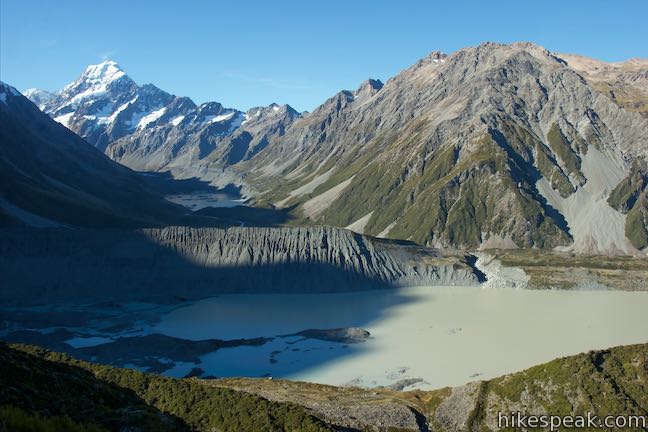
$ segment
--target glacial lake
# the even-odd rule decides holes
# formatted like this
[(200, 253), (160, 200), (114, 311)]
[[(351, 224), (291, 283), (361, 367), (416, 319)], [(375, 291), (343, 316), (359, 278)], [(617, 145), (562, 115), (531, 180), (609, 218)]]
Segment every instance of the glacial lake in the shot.
[[(364, 386), (390, 385), (406, 379), (422, 380), (406, 388), (429, 389), (460, 385), (473, 380), (486, 379), (517, 371), (560, 357), (619, 345), (648, 342), (648, 292), (527, 290), (452, 286), (448, 287), (416, 287), (393, 290), (336, 294), (269, 294), (225, 295), (200, 301), (171, 311), (147, 331), (193, 340), (210, 338), (229, 339), (280, 336), (263, 345), (222, 349), (203, 356), (201, 364), (178, 364), (166, 374), (182, 377), (196, 365), (212, 376), (268, 376), (336, 385), (350, 384)], [(372, 337), (361, 343), (345, 343), (286, 336), (307, 329), (329, 329), (341, 327), (360, 327), (369, 331)]]
[(236, 196), (219, 192), (198, 191), (181, 194), (166, 195), (165, 198), (169, 201), (183, 206), (193, 211), (196, 211), (208, 207), (233, 207), (243, 205), (245, 204), (246, 200)]

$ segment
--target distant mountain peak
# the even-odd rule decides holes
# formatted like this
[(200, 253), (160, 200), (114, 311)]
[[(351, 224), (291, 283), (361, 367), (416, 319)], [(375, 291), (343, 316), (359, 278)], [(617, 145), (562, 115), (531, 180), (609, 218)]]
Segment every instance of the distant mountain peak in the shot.
[(109, 60), (97, 64), (88, 66), (82, 75), (84, 78), (105, 82), (110, 82), (127, 75), (115, 61)]
[(416, 63), (409, 68), (409, 70), (416, 70), (431, 65), (435, 65), (441, 64), (445, 62), (448, 56), (446, 53), (437, 50), (430, 53), (425, 57), (421, 59)]
[(298, 112), (291, 107), (290, 105), (286, 104), (281, 105), (274, 102), (273, 101), (266, 109), (267, 111), (271, 111), (273, 113), (284, 113), (297, 114), (298, 116)]
[(31, 96), (40, 95), (51, 95), (52, 93), (46, 90), (41, 89), (37, 88), (29, 88), (24, 91), (23, 94), (25, 97), (30, 98)]
[(87, 66), (83, 73), (73, 82), (64, 87), (59, 93), (60, 94), (84, 92), (83, 96), (80, 94), (76, 94), (82, 98), (90, 94), (100, 92), (105, 92), (108, 86), (121, 79), (125, 79), (129, 82), (133, 84), (132, 80), (128, 77), (123, 69), (115, 61), (106, 61), (96, 64)]
[(253, 107), (249, 109), (245, 112), (245, 115), (250, 118), (257, 117), (261, 115), (267, 115), (282, 114), (287, 113), (291, 115), (298, 116), (299, 112), (286, 103), (282, 105), (275, 102), (273, 102), (266, 106), (261, 106)]
[(379, 80), (370, 78), (363, 82), (360, 86), (356, 92), (357, 93), (368, 91), (372, 93), (372, 94), (382, 89), (382, 88), (384, 84)]
[(167, 217), (173, 218), (182, 217), (184, 211), (168, 202), (145, 186), (139, 175), (110, 160), (80, 137), (58, 124), (12, 87), (0, 82), (0, 140), (2, 147), (0, 154), (0, 170), (3, 179), (0, 183), (0, 214), (9, 215), (9, 223), (40, 227), (65, 225), (82, 226), (152, 226)]

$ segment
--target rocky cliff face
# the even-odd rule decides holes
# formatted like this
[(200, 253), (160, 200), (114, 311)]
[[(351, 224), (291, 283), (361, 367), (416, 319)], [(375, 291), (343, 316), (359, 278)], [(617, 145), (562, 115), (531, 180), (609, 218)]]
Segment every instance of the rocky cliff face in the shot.
[(171, 227), (136, 231), (100, 230), (3, 230), (0, 240), (0, 270), (4, 276), (0, 296), (4, 301), (21, 302), (44, 302), (60, 300), (85, 302), (114, 299), (168, 299), (174, 296), (197, 298), (221, 293), (254, 292), (332, 292), (388, 288), (404, 284), (477, 284), (477, 278), (463, 257), (441, 256), (430, 250), (372, 239), (344, 230), (320, 227), (306, 228), (234, 228), (226, 229)]
[(629, 174), (631, 160), (645, 158), (648, 135), (648, 121), (639, 114), (620, 107), (594, 87), (563, 60), (540, 46), (526, 43), (507, 45), (488, 43), (445, 56), (436, 52), (359, 99), (362, 88), (354, 93), (340, 93), (294, 125), (254, 160), (259, 162), (250, 181), (266, 185), (274, 179), (274, 188), (263, 195), (278, 206), (296, 206), (304, 220), (352, 228), (368, 234), (406, 239), (434, 246), (559, 248), (590, 253), (637, 253), (643, 244), (625, 236), (626, 217), (605, 202), (610, 193)]

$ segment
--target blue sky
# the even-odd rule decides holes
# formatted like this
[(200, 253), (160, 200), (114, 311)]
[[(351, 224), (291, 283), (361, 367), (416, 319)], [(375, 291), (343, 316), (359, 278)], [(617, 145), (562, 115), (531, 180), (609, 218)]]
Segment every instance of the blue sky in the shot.
[(115, 59), (135, 81), (141, 84), (150, 82), (171, 93), (191, 97), (195, 102), (218, 101), (227, 106), (242, 109), (273, 102), (290, 104), (300, 110), (310, 110), (341, 89), (353, 89), (369, 77), (385, 80), (435, 49), (449, 52), (486, 41), (509, 42), (526, 40), (538, 43), (554, 51), (577, 53), (609, 61), (617, 61), (632, 57), (648, 57), (648, 1), (566, 1), (388, 1), (375, 0), (321, 1), (178, 1), (0, 0), (0, 78), (22, 90), (33, 86), (55, 91), (76, 78), (86, 66), (107, 59)]

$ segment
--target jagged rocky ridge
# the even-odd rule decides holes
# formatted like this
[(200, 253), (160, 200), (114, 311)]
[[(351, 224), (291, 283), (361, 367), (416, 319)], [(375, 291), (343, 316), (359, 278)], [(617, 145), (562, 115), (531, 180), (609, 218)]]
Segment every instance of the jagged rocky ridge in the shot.
[(476, 284), (478, 279), (465, 257), (441, 255), (432, 250), (365, 237), (346, 230), (324, 227), (300, 228), (231, 228), (227, 229), (170, 227), (132, 231), (109, 230), (5, 229), (0, 237), (0, 270), (6, 283), (0, 287), (0, 298), (6, 302), (46, 303), (55, 301), (88, 302), (104, 300), (167, 299), (178, 297), (194, 299), (222, 293), (253, 292), (329, 292), (388, 288), (405, 284), (446, 285), (455, 283), (459, 285)]
[[(220, 187), (235, 184), (247, 191), (247, 186), (242, 180), (242, 174), (230, 168), (243, 161), (248, 160), (265, 148), (274, 137), (283, 135), (289, 125), (301, 115), (289, 106), (272, 104), (267, 107), (259, 107), (253, 108), (244, 113), (233, 110), (225, 110), (217, 103), (202, 104), (194, 114), (180, 116), (170, 122), (158, 124), (150, 128), (141, 130), (112, 142), (106, 150), (107, 154), (115, 160), (139, 171), (170, 171), (175, 177), (184, 178), (197, 177)], [(204, 111), (213, 109), (215, 105), (226, 114), (218, 114), (210, 120), (211, 116), (205, 117)]]

